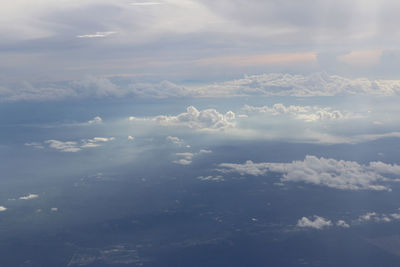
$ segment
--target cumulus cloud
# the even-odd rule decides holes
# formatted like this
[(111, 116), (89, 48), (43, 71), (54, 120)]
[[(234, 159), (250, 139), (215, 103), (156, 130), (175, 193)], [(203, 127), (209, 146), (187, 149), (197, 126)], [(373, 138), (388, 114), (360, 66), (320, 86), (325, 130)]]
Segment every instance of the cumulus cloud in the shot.
[(28, 194), (28, 195), (20, 197), (18, 198), (21, 200), (28, 200), (37, 198), (40, 196), (37, 194)]
[[(391, 222), (392, 220), (390, 217), (390, 215), (382, 214), (378, 214), (375, 212), (368, 212), (360, 216), (359, 217), (359, 218), (355, 221), (359, 223), (368, 222)], [(398, 214), (392, 214), (395, 216), (391, 216), (395, 219), (398, 219), (396, 218)]]
[(88, 121), (89, 124), (101, 124), (103, 120), (102, 119), (100, 116), (97, 116), (95, 117), (91, 120)]
[(219, 165), (221, 172), (236, 172), (242, 175), (248, 174), (256, 176), (265, 175), (269, 172), (282, 173), (281, 182), (302, 182), (344, 190), (383, 190), (392, 191), (388, 183), (398, 181), (398, 179), (392, 179), (392, 176), (400, 176), (400, 166), (388, 164), (381, 162), (371, 162), (367, 165), (362, 165), (356, 162), (332, 159), (320, 158), (313, 156), (307, 155), (303, 161), (294, 161), (290, 163), (255, 163), (248, 161), (243, 164), (223, 163)]
[(3, 206), (0, 206), (0, 212), (3, 212), (7, 210), (7, 208)]
[(298, 227), (305, 228), (312, 228), (317, 229), (319, 230), (327, 227), (331, 227), (333, 225), (331, 221), (319, 216), (314, 215), (314, 220), (310, 219), (306, 217), (302, 217), (302, 218), (298, 220), (297, 225)]
[(225, 114), (220, 113), (214, 109), (207, 109), (199, 111), (193, 106), (189, 106), (186, 112), (179, 114), (176, 116), (163, 116), (165, 115), (155, 117), (153, 120), (161, 125), (166, 126), (183, 126), (195, 129), (210, 129), (214, 130), (227, 128), (235, 126), (235, 113), (229, 111)]
[(294, 105), (286, 106), (280, 103), (277, 103), (270, 107), (266, 106), (258, 107), (253, 106), (245, 105), (242, 110), (246, 112), (254, 112), (272, 115), (276, 116), (279, 115), (289, 115), (297, 119), (303, 120), (307, 122), (319, 121), (326, 120), (336, 120), (340, 119), (349, 118), (351, 114), (344, 114), (338, 110), (333, 110), (329, 107), (325, 107), (323, 108), (315, 106), (298, 106)]

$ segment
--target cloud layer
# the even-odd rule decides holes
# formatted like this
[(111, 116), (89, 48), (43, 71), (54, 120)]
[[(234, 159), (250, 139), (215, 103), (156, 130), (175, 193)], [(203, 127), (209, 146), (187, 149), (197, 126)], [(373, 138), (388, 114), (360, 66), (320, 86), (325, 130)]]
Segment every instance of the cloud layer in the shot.
[(255, 163), (248, 161), (243, 164), (223, 163), (219, 165), (219, 171), (227, 173), (231, 172), (235, 172), (243, 175), (247, 174), (257, 176), (265, 175), (270, 172), (278, 173), (282, 174), (281, 182), (301, 182), (334, 188), (344, 190), (386, 190), (390, 191), (391, 189), (388, 183), (399, 181), (392, 177), (400, 177), (400, 166), (388, 164), (381, 162), (370, 162), (369, 165), (362, 165), (356, 162), (322, 158), (318, 158), (314, 156), (307, 155), (303, 161), (294, 161), (290, 163)]
[[(308, 76), (277, 73), (268, 73), (270, 74), (253, 75), (230, 81), (193, 86), (178, 85), (168, 81), (164, 81), (157, 83), (132, 83), (124, 85), (106, 78), (91, 76), (87, 76), (83, 79), (64, 83), (56, 83), (44, 85), (34, 85), (26, 82), (12, 87), (0, 86), (0, 102), (29, 101), (50, 101), (77, 98), (135, 97), (133, 96), (156, 98), (181, 97), (222, 97), (262, 95), (267, 96), (293, 96), (300, 97), (350, 95), (372, 95), (389, 96), (400, 95), (400, 80), (370, 80), (366, 78), (351, 79), (335, 75), (329, 75), (325, 73), (316, 73)], [(320, 116), (341, 116), (335, 111), (320, 111)], [(278, 106), (275, 112), (281, 112)], [(297, 107), (285, 107), (290, 109), (294, 109)]]

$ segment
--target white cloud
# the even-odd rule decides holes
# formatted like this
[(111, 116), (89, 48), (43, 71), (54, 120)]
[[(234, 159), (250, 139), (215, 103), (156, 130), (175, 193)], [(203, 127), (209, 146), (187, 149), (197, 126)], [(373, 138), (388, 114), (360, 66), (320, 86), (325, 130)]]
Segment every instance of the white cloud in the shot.
[(81, 149), (76, 141), (64, 141), (52, 140), (48, 140), (44, 142), (49, 145), (49, 147), (53, 148), (54, 149), (59, 150), (63, 152), (77, 152), (81, 150)]
[(175, 155), (179, 157), (181, 157), (182, 158), (174, 161), (172, 162), (175, 163), (183, 165), (188, 165), (192, 163), (192, 161), (193, 157), (197, 154), (188, 152), (184, 152), (182, 153), (176, 153)]
[(166, 140), (169, 142), (174, 144), (181, 145), (183, 144), (183, 140), (179, 139), (178, 137), (168, 136), (167, 135)]
[(28, 200), (37, 198), (40, 196), (37, 194), (28, 194), (28, 195), (20, 197), (18, 198), (21, 200)]
[(107, 137), (95, 137), (92, 139), (83, 139), (79, 142), (75, 141), (70, 141), (48, 140), (43, 143), (50, 145), (48, 147), (58, 150), (62, 152), (78, 152), (85, 148), (100, 147), (102, 142), (103, 143), (115, 140), (115, 138), (113, 137), (105, 138)]
[(102, 122), (102, 118), (99, 116), (94, 117), (91, 121), (90, 119), (88, 122), (90, 124), (101, 124)]
[(33, 147), (39, 149), (44, 149), (44, 147), (41, 143), (37, 142), (32, 142), (28, 143), (23, 144), (26, 146)]
[(196, 129), (208, 129), (210, 130), (223, 129), (235, 126), (235, 115), (232, 111), (228, 111), (225, 115), (220, 113), (214, 109), (208, 109), (199, 111), (193, 106), (189, 106), (186, 112), (179, 114), (176, 116), (158, 116), (152, 119), (161, 125), (166, 126), (183, 126)]
[(174, 163), (183, 165), (187, 165), (191, 164), (194, 157), (203, 154), (208, 154), (213, 152), (210, 150), (201, 149), (198, 153), (184, 152), (179, 153), (175, 153), (176, 157), (177, 156), (181, 158), (172, 162)]
[[(359, 218), (355, 221), (359, 223), (370, 222), (389, 222), (393, 221), (388, 217), (390, 216), (383, 214), (378, 214), (375, 212), (368, 212), (360, 216), (359, 217)], [(396, 216), (392, 216), (394, 219), (398, 219), (396, 217), (397, 214), (393, 214)]]
[(128, 140), (134, 140), (134, 137), (132, 136), (128, 136)]
[(7, 208), (3, 206), (0, 206), (0, 212), (3, 212), (7, 210)]
[(343, 220), (338, 220), (336, 224), (336, 226), (345, 228), (349, 228), (351, 226)]
[(303, 120), (307, 122), (319, 121), (326, 120), (334, 120), (348, 118), (350, 117), (350, 114), (344, 114), (340, 111), (336, 110), (333, 110), (329, 107), (322, 108), (315, 106), (298, 106), (294, 105), (286, 106), (280, 103), (277, 103), (270, 107), (267, 106), (257, 107), (246, 105), (242, 108), (246, 112), (255, 112), (273, 115), (288, 115), (292, 116), (297, 119)]
[(321, 229), (332, 226), (332, 222), (329, 220), (322, 218), (324, 217), (317, 216), (315, 215), (313, 220), (306, 217), (302, 217), (302, 218), (298, 220), (297, 225), (299, 227), (306, 228), (312, 228), (320, 230)]
[(80, 35), (75, 36), (78, 38), (102, 38), (107, 37), (111, 35), (116, 34), (116, 32), (112, 31), (108, 31), (106, 32), (98, 32), (90, 34)]
[(204, 181), (213, 181), (217, 182), (224, 181), (224, 180), (223, 176), (217, 175), (219, 176), (198, 176), (197, 179)]
[(281, 182), (302, 182), (339, 189), (344, 190), (383, 190), (392, 191), (388, 183), (399, 181), (396, 179), (392, 179), (391, 176), (400, 176), (400, 166), (388, 164), (381, 162), (370, 162), (369, 165), (362, 165), (356, 162), (322, 158), (318, 158), (314, 156), (307, 155), (303, 161), (294, 161), (290, 163), (255, 163), (248, 161), (243, 164), (223, 163), (219, 165), (221, 172), (236, 172), (242, 175), (248, 174), (256, 176), (264, 175), (270, 172), (282, 173)]

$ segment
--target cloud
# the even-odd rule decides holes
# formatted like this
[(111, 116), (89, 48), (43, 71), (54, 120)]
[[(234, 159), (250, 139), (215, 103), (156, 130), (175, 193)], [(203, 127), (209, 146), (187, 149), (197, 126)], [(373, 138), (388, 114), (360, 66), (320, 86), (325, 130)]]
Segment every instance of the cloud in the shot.
[(28, 195), (20, 197), (18, 198), (21, 200), (28, 200), (37, 198), (40, 196), (37, 194), (28, 194)]
[(33, 147), (39, 149), (44, 149), (44, 147), (41, 143), (37, 142), (30, 142), (23, 144), (26, 146)]
[(244, 78), (240, 79), (207, 85), (202, 86), (197, 88), (199, 94), (205, 96), (230, 96), (234, 95), (238, 96), (251, 95), (284, 96), (295, 96), (299, 97), (322, 96), (349, 95), (398, 95), (400, 91), (400, 80), (371, 80), (364, 78), (351, 79), (335, 75), (330, 75), (323, 73), (315, 73), (307, 76), (303, 75), (298, 75), (275, 73), (245, 76)]
[[(400, 80), (372, 80), (364, 78), (351, 79), (336, 75), (329, 75), (323, 72), (309, 75), (296, 75), (280, 73), (271, 73), (255, 75), (247, 75), (243, 78), (223, 82), (219, 82), (193, 86), (178, 85), (168, 81), (164, 81), (157, 83), (131, 83), (127, 85), (120, 82), (101, 77), (89, 75), (80, 80), (76, 80), (66, 83), (44, 83), (36, 86), (27, 82), (10, 87), (0, 86), (0, 102), (30, 101), (51, 101), (67, 99), (100, 98), (142, 97), (149, 98), (175, 98), (188, 97), (193, 98), (216, 97), (251, 96), (290, 96), (303, 97), (349, 95), (372, 95), (389, 96), (400, 95)], [(338, 115), (336, 110), (322, 109), (315, 107), (309, 107), (310, 112), (318, 113), (322, 116)], [(289, 107), (284, 107), (293, 110), (296, 106)]]
[(176, 157), (177, 156), (181, 158), (172, 162), (174, 163), (183, 165), (187, 165), (191, 164), (194, 157), (203, 154), (208, 154), (213, 152), (210, 150), (201, 149), (198, 153), (184, 152), (179, 153), (175, 153)]
[(225, 173), (236, 172), (242, 175), (247, 174), (257, 176), (265, 175), (269, 172), (282, 173), (281, 182), (302, 182), (316, 185), (325, 186), (342, 190), (383, 190), (392, 191), (388, 183), (398, 181), (398, 179), (393, 179), (392, 176), (400, 176), (400, 166), (395, 164), (392, 165), (381, 162), (370, 162), (369, 165), (362, 165), (353, 161), (349, 161), (321, 158), (313, 156), (307, 155), (303, 161), (294, 161), (290, 163), (255, 163), (248, 161), (243, 164), (225, 163), (219, 164), (220, 169), (217, 170)]
[(224, 180), (223, 176), (217, 175), (219, 176), (199, 176), (196, 178), (202, 181), (213, 181), (217, 182), (224, 181)]
[(325, 107), (323, 108), (315, 106), (298, 106), (294, 105), (286, 106), (280, 103), (277, 103), (270, 107), (266, 106), (258, 107), (246, 105), (241, 109), (247, 112), (254, 112), (272, 115), (276, 116), (279, 115), (289, 115), (297, 119), (306, 121), (307, 122), (344, 119), (352, 117), (349, 113), (344, 114), (338, 110), (333, 110), (329, 107)]
[(188, 152), (184, 152), (182, 153), (176, 153), (175, 155), (183, 158), (173, 161), (173, 163), (184, 165), (188, 165), (192, 163), (192, 161), (193, 157), (197, 154)]
[(77, 152), (81, 150), (81, 149), (76, 141), (64, 141), (52, 140), (48, 140), (44, 142), (44, 143), (48, 144), (50, 148), (51, 148), (62, 151), (63, 152)]
[(155, 117), (153, 120), (161, 125), (166, 126), (182, 126), (191, 128), (196, 129), (221, 130), (227, 128), (234, 127), (235, 113), (229, 111), (225, 114), (220, 113), (214, 109), (206, 109), (201, 111), (197, 110), (194, 106), (189, 106), (186, 112), (179, 114), (176, 116), (163, 116), (165, 115)]
[(91, 120), (88, 121), (89, 124), (101, 124), (102, 122), (102, 118), (98, 116), (95, 117)]
[(320, 230), (327, 227), (331, 227), (333, 225), (331, 221), (329, 220), (327, 220), (322, 217), (314, 215), (314, 220), (310, 219), (309, 219), (306, 217), (302, 217), (302, 218), (298, 220), (297, 225), (298, 227), (305, 228), (312, 228)]
[(107, 37), (111, 35), (116, 34), (116, 32), (112, 31), (109, 31), (105, 32), (96, 32), (92, 34), (78, 35), (75, 37), (80, 38), (102, 38)]
[(343, 220), (338, 220), (336, 224), (336, 226), (345, 228), (349, 228), (351, 226), (348, 224)]
[(95, 137), (92, 139), (83, 139), (79, 142), (75, 141), (70, 141), (48, 140), (43, 143), (50, 145), (48, 147), (58, 150), (62, 152), (78, 152), (85, 148), (100, 147), (102, 142), (103, 143), (115, 140), (115, 138), (113, 137), (105, 138), (107, 137)]
[(7, 208), (3, 206), (0, 206), (0, 212), (3, 212), (7, 210)]
[(128, 136), (128, 140), (134, 140), (134, 137), (132, 136)]
[(134, 3), (130, 3), (130, 5), (137, 6), (149, 6), (160, 5), (163, 3), (155, 2), (132, 2)]
[[(383, 214), (378, 214), (375, 212), (368, 212), (360, 216), (359, 217), (359, 218), (355, 221), (359, 223), (370, 222), (391, 222), (390, 216)], [(395, 216), (391, 216), (395, 219), (397, 219), (397, 215), (399, 214), (392, 214)]]
[(166, 140), (169, 142), (174, 144), (181, 145), (183, 144), (183, 140), (179, 139), (178, 137), (168, 136), (167, 135)]

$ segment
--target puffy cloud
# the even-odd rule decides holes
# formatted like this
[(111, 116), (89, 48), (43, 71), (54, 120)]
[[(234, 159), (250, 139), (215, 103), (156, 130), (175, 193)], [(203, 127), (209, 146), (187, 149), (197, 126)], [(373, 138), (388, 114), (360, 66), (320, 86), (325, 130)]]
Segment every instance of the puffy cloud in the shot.
[(392, 179), (391, 176), (400, 176), (400, 166), (388, 164), (381, 162), (370, 162), (369, 165), (362, 165), (356, 162), (322, 158), (318, 158), (314, 156), (307, 155), (303, 161), (294, 161), (290, 163), (255, 163), (248, 161), (243, 164), (223, 163), (219, 165), (221, 172), (236, 172), (242, 175), (248, 174), (256, 176), (264, 175), (270, 172), (282, 173), (281, 182), (302, 182), (339, 189), (344, 190), (385, 190), (392, 191), (387, 183), (392, 182), (397, 182), (399, 179)]
[(21, 200), (28, 200), (37, 198), (40, 196), (37, 194), (28, 194), (28, 195), (20, 197), (18, 198)]
[(350, 114), (344, 114), (340, 111), (336, 110), (332, 110), (329, 106), (324, 108), (313, 106), (298, 106), (294, 105), (286, 106), (280, 103), (277, 103), (270, 107), (267, 106), (257, 107), (246, 105), (243, 108), (244, 111), (249, 112), (255, 112), (273, 115), (288, 115), (292, 116), (297, 119), (303, 120), (307, 122), (319, 121), (324, 120), (334, 120), (346, 118), (350, 118)]
[(183, 141), (184, 140), (179, 139), (178, 137), (168, 136), (167, 135), (166, 139), (168, 142), (179, 145), (182, 145)]
[(3, 206), (0, 206), (0, 212), (3, 212), (7, 210), (7, 208)]
[(184, 152), (182, 153), (176, 153), (175, 155), (183, 158), (174, 161), (172, 162), (183, 165), (188, 165), (192, 163), (192, 161), (193, 157), (197, 154), (188, 152)]
[[(393, 221), (388, 217), (390, 216), (383, 214), (378, 214), (375, 212), (368, 212), (360, 216), (359, 217), (359, 218), (355, 221), (359, 223), (368, 222), (389, 222)], [(397, 214), (393, 214), (396, 216), (392, 216), (394, 219), (398, 219), (396, 217)]]
[(222, 129), (236, 126), (235, 125), (234, 120), (235, 119), (235, 115), (232, 111), (228, 111), (225, 115), (220, 113), (214, 109), (206, 109), (201, 111), (197, 110), (194, 106), (188, 106), (187, 111), (176, 116), (158, 116), (152, 119), (161, 125), (166, 126), (183, 126), (196, 129)]
[(298, 227), (305, 228), (312, 228), (320, 230), (326, 227), (329, 227), (333, 225), (331, 221), (323, 218), (324, 217), (317, 216), (315, 215), (313, 220), (306, 217), (302, 217), (302, 218), (298, 220), (297, 225)]
[(91, 121), (90, 119), (88, 122), (90, 124), (101, 124), (102, 122), (102, 118), (99, 116), (94, 117)]
[(343, 220), (338, 220), (336, 224), (336, 226), (345, 228), (349, 228), (351, 226)]

